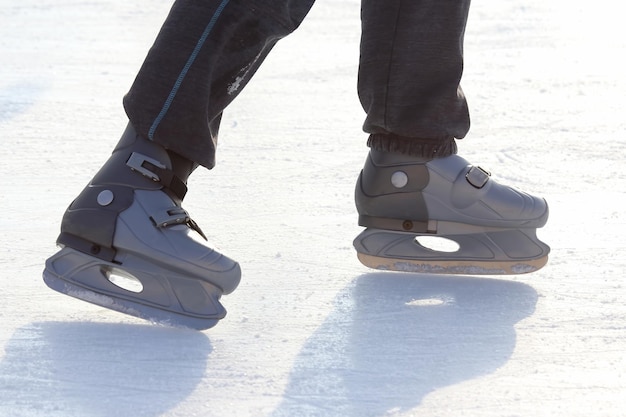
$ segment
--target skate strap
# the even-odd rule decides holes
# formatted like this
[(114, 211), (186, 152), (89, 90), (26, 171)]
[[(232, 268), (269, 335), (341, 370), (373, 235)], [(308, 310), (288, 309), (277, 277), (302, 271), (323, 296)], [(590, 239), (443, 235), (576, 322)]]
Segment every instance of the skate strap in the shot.
[(438, 223), (437, 220), (431, 220), (423, 221), (404, 219), (390, 218), (376, 217), (364, 215), (359, 215), (358, 225), (365, 227), (379, 229), (428, 234), (437, 234)]
[(103, 246), (67, 232), (61, 232), (57, 239), (57, 244), (63, 247), (69, 247), (84, 253), (101, 259), (109, 262), (113, 262), (116, 253), (115, 248)]
[(133, 152), (126, 163), (131, 169), (152, 180), (159, 183), (172, 192), (177, 197), (181, 200), (183, 199), (187, 191), (187, 187), (185, 183), (169, 169), (163, 164), (157, 160), (137, 152)]

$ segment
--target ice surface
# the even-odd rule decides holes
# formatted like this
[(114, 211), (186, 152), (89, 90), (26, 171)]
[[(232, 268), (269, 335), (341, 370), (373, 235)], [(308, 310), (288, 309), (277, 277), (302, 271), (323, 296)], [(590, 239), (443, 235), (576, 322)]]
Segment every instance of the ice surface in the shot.
[(626, 29), (613, 1), (599, 0), (591, 4), (568, 0), (484, 0), (473, 4), (466, 39), (466, 69), (463, 85), (472, 109), (473, 131), (459, 145), (462, 156), (491, 170), (501, 180), (548, 198), (552, 217), (539, 236), (553, 247), (548, 267), (537, 273), (504, 279), (371, 272), (359, 264), (350, 243), (359, 232), (351, 193), (366, 153), (362, 111), (356, 95), (360, 3), (356, 0), (319, 1), (299, 30), (277, 46), (255, 78), (224, 115), (217, 168), (193, 175), (185, 206), (219, 247), (242, 264), (243, 280), (237, 291), (221, 299), (230, 314), (214, 328), (203, 333), (157, 326), (49, 291), (41, 279), (44, 260), (54, 252), (61, 214), (109, 154), (127, 122), (120, 103), (169, 9), (169, 2), (92, 0), (2, 2), (0, 10), (0, 195), (2, 202), (0, 257), (0, 417), (179, 416), (277, 417), (474, 416), (624, 416), (626, 383), (626, 199), (624, 98), (626, 87), (621, 60), (626, 49)]

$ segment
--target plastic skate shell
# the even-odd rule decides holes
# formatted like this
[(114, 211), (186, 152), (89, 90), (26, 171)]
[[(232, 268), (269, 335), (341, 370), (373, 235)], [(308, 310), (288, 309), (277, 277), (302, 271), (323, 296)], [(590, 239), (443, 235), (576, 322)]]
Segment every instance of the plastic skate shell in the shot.
[(175, 167), (169, 153), (159, 145), (139, 136), (130, 124), (109, 159), (65, 212), (57, 244), (63, 249), (48, 260), (43, 274), (45, 283), (55, 290), (111, 309), (152, 321), (206, 330), (226, 315), (226, 311), (219, 301), (222, 294), (229, 294), (239, 285), (241, 272), (238, 264), (209, 245), (204, 234), (180, 204), (186, 192), (186, 179), (193, 168), (184, 164)]
[[(371, 268), (415, 272), (458, 274), (518, 274), (536, 271), (546, 264), (550, 248), (536, 237), (536, 229), (545, 225), (548, 217), (548, 207), (545, 200), (495, 182), (488, 171), (472, 165), (457, 155), (431, 160), (421, 160), (411, 156), (371, 151), (356, 187), (355, 199), (359, 215), (359, 224), (368, 228), (353, 241), (361, 263)], [(419, 238), (424, 236), (444, 238), (457, 244), (455, 250), (444, 250), (421, 244)]]

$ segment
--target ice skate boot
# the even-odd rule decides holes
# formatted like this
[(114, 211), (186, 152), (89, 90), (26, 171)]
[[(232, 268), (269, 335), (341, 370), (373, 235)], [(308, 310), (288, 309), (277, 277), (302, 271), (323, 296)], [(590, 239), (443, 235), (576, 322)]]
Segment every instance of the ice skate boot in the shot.
[(130, 124), (109, 159), (68, 209), (63, 218), (57, 243), (62, 249), (46, 261), (43, 277), (48, 286), (62, 293), (108, 308), (155, 322), (203, 330), (213, 326), (227, 313), (219, 301), (222, 294), (229, 294), (238, 286), (241, 273), (237, 263), (208, 246), (200, 229), (180, 204), (186, 192), (186, 179), (193, 169), (192, 163), (168, 152), (159, 145), (136, 134)]
[[(359, 260), (368, 267), (388, 270), (453, 274), (518, 274), (532, 272), (545, 266), (550, 248), (536, 237), (536, 229), (547, 223), (548, 209), (545, 200), (497, 183), (490, 177), (490, 173), (477, 166), (473, 166), (458, 155), (429, 160), (396, 153), (388, 153), (371, 150), (357, 183), (355, 196), (360, 225), (367, 227), (354, 241)], [(452, 245), (438, 245), (438, 240)], [(426, 242), (429, 238), (435, 242)]]

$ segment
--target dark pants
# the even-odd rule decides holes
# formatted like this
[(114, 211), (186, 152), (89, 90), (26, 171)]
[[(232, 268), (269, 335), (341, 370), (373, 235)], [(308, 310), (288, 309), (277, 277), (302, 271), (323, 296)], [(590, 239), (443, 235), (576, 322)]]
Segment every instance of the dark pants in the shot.
[[(218, 132), (222, 112), (248, 82), (277, 41), (296, 29), (309, 11), (315, 0), (177, 0), (174, 5), (124, 101), (124, 106), (130, 121), (139, 133), (175, 152), (208, 168), (214, 167)], [(463, 39), (470, 0), (361, 0), (362, 35), (358, 85), (358, 94), (367, 116), (364, 125), (372, 146), (389, 147), (388, 138), (427, 154), (439, 152), (437, 147), (446, 148), (456, 138), (463, 138), (470, 127), (466, 101), (459, 85), (463, 67)]]

